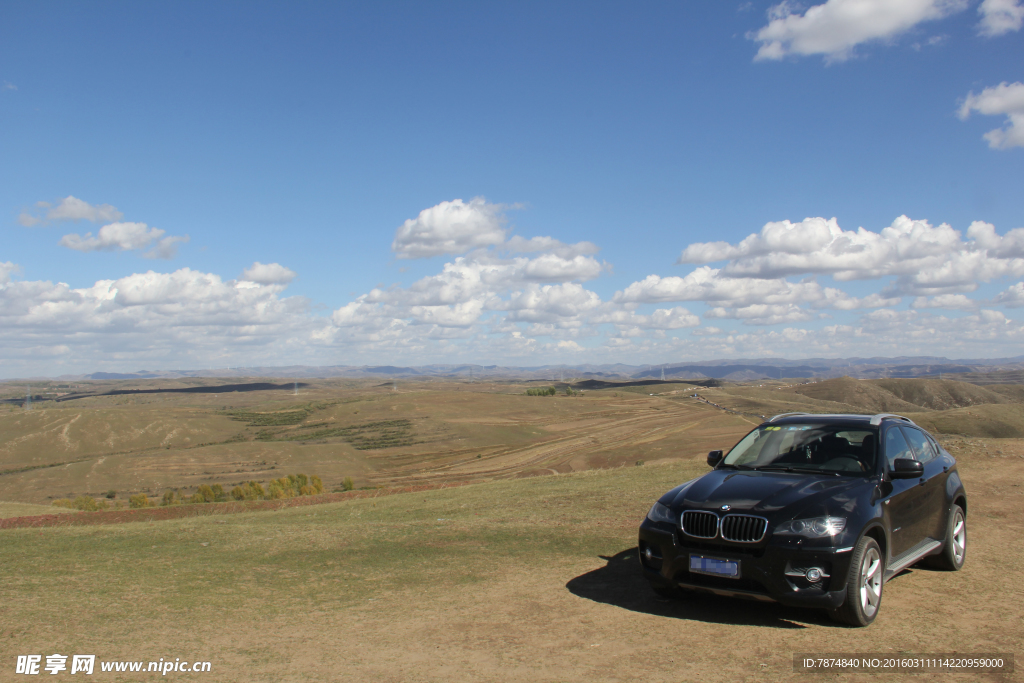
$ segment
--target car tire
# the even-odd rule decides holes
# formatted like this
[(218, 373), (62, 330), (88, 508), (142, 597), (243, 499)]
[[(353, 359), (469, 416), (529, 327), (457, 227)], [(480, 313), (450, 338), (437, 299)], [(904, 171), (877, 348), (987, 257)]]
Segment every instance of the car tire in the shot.
[(964, 565), (966, 554), (967, 531), (965, 514), (960, 506), (954, 504), (950, 510), (944, 543), (941, 553), (925, 559), (927, 566), (947, 571), (959, 571)]
[(884, 583), (884, 561), (882, 552), (878, 544), (873, 538), (866, 536), (859, 541), (852, 554), (847, 581), (847, 593), (845, 602), (839, 607), (830, 611), (830, 616), (836, 621), (854, 626), (862, 627), (871, 624), (876, 617), (880, 608)]

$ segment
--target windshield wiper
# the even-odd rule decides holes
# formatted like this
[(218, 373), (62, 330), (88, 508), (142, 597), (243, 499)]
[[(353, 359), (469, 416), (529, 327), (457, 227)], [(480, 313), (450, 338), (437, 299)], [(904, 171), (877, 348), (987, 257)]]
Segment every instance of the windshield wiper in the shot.
[(724, 468), (730, 468), (738, 470), (754, 470), (758, 468), (756, 468), (745, 465), (727, 464), (724, 463), (719, 465), (719, 467)]
[(760, 471), (777, 471), (794, 472), (817, 473), (823, 472), (817, 468), (801, 467), (797, 465), (766, 465), (755, 468)]

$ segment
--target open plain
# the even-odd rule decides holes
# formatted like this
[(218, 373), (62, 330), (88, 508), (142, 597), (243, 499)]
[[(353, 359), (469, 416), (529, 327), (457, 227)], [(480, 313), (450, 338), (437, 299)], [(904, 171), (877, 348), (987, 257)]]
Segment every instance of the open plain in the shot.
[[(1024, 548), (1024, 448), (1019, 387), (983, 387), (933, 380), (832, 381), (708, 387), (677, 383), (592, 389), (579, 396), (524, 396), (536, 384), (311, 382), (305, 386), (225, 393), (102, 394), (116, 385), (93, 386), (89, 397), (0, 408), (0, 517), (46, 512), (50, 498), (116, 492), (115, 503), (136, 492), (267, 479), (297, 471), (321, 475), (330, 490), (350, 476), (366, 497), (274, 511), (188, 517), (164, 521), (78, 526), (74, 519), (96, 513), (68, 513), (57, 526), (0, 530), (0, 679), (8, 680), (17, 654), (93, 653), (101, 660), (210, 660), (215, 681), (437, 681), (830, 680), (836, 677), (792, 674), (793, 652), (1022, 653)], [(869, 629), (850, 629), (832, 623), (824, 613), (725, 599), (662, 600), (640, 578), (635, 555), (635, 529), (651, 504), (666, 489), (707, 470), (703, 458), (711, 448), (728, 448), (767, 411), (901, 411), (930, 428), (957, 458), (970, 497), (968, 561), (961, 573), (912, 568), (886, 585), (881, 616)], [(385, 495), (389, 486), (434, 485), (421, 492)], [(128, 674), (97, 673), (96, 680), (140, 680)], [(980, 676), (988, 680), (1020, 680), (1016, 673)], [(842, 675), (853, 680), (875, 680), (877, 675)]]

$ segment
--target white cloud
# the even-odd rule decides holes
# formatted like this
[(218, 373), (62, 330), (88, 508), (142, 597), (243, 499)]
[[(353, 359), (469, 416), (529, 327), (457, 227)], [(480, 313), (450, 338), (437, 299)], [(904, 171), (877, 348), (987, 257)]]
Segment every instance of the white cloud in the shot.
[(983, 135), (992, 149), (1009, 149), (1013, 147), (1024, 147), (1024, 83), (1018, 82), (1010, 84), (1003, 82), (996, 86), (987, 88), (977, 95), (972, 92), (965, 98), (959, 110), (959, 117), (965, 120), (973, 110), (985, 115), (1006, 115), (1007, 119), (1003, 128), (992, 129)]
[(407, 259), (423, 258), (444, 254), (461, 254), (476, 248), (502, 244), (505, 240), (504, 217), (501, 212), (502, 206), (487, 203), (481, 196), (466, 202), (460, 199), (442, 202), (435, 206), (421, 211), (416, 219), (408, 219), (397, 229), (392, 248), (398, 258)]
[(565, 244), (556, 239), (549, 237), (535, 237), (528, 239), (516, 235), (512, 237), (502, 245), (503, 248), (515, 253), (528, 253), (543, 252), (550, 253), (565, 259), (573, 259), (581, 255), (590, 255), (595, 254), (601, 250), (593, 243), (585, 241), (574, 244)]
[(409, 314), (417, 323), (437, 325), (439, 327), (454, 327), (463, 328), (468, 327), (478, 320), (483, 308), (483, 303), (479, 301), (471, 301), (449, 306), (414, 306), (409, 309)]
[(142, 254), (144, 258), (155, 259), (161, 259), (168, 260), (174, 258), (177, 254), (178, 245), (190, 242), (190, 238), (187, 234), (183, 236), (169, 236), (161, 239), (148, 251)]
[(184, 268), (167, 274), (150, 271), (115, 280), (100, 280), (90, 287), (75, 289), (66, 284), (41, 281), (0, 283), (0, 344), (5, 350), (2, 363), (61, 347), (60, 363), (103, 365), (113, 363), (158, 362), (209, 363), (218, 361), (251, 364), (275, 348), (278, 353), (295, 344), (299, 353), (310, 340), (314, 321), (308, 314), (308, 303), (300, 297), (281, 298), (279, 288), (222, 280), (217, 275)]
[(20, 272), (20, 266), (12, 262), (0, 262), (0, 285), (7, 284), (13, 274)]
[(635, 282), (613, 296), (615, 303), (653, 303), (683, 301), (725, 302), (733, 306), (757, 304), (822, 303), (842, 295), (838, 290), (827, 290), (814, 281), (794, 283), (781, 279), (734, 277), (724, 276), (720, 270), (704, 266), (696, 269), (684, 277), (651, 275), (641, 281)]
[(1005, 290), (995, 297), (994, 303), (1003, 305), (1012, 308), (1024, 306), (1024, 282), (1019, 282)]
[(911, 304), (911, 308), (938, 308), (950, 310), (974, 310), (980, 307), (978, 302), (962, 294), (944, 294), (939, 296), (929, 297), (916, 297)]
[(72, 196), (68, 196), (55, 205), (44, 202), (39, 202), (35, 205), (42, 213), (41, 217), (24, 212), (19, 217), (19, 222), (26, 227), (30, 227), (46, 222), (71, 221), (85, 220), (95, 223), (115, 222), (120, 221), (123, 216), (122, 212), (108, 204), (94, 205)]
[(121, 222), (102, 226), (94, 237), (91, 232), (83, 236), (74, 233), (63, 236), (59, 243), (62, 246), (81, 252), (142, 250), (152, 245), (153, 249), (143, 255), (149, 258), (172, 258), (176, 253), (177, 244), (188, 241), (188, 236), (177, 236), (162, 238), (166, 231), (156, 228), (150, 228), (145, 223), (129, 222)]
[(700, 319), (685, 308), (679, 306), (667, 309), (661, 308), (654, 311), (649, 315), (638, 314), (634, 311), (621, 309), (609, 311), (591, 318), (590, 322), (595, 324), (608, 323), (614, 324), (620, 332), (627, 329), (635, 329), (639, 331), (650, 330), (674, 330), (691, 327), (696, 327), (700, 325)]
[(264, 264), (256, 260), (252, 266), (244, 270), (240, 280), (268, 285), (273, 284), (287, 284), (293, 280), (297, 275), (294, 271), (277, 263)]
[(860, 228), (856, 231), (843, 231), (834, 219), (808, 218), (798, 223), (787, 221), (767, 223), (760, 232), (746, 237), (736, 245), (721, 242), (692, 244), (682, 252), (680, 263), (694, 263), (729, 259), (720, 274), (720, 280), (747, 278), (778, 282), (770, 279), (802, 274), (829, 275), (839, 281), (871, 279), (893, 276), (898, 280), (882, 294), (889, 298), (905, 295), (932, 295), (975, 291), (979, 283), (1002, 277), (1024, 274), (1024, 230), (1013, 230), (1000, 238), (990, 224), (975, 222), (968, 229), (968, 240), (964, 242), (960, 233), (947, 224), (933, 226), (926, 221), (901, 217), (877, 233)]
[(992, 37), (1015, 31), (1019, 31), (1024, 23), (1024, 7), (1020, 0), (983, 0), (977, 11), (982, 17), (978, 25), (979, 34), (986, 37)]
[(574, 320), (583, 314), (598, 307), (601, 303), (600, 296), (576, 283), (567, 282), (555, 285), (540, 285), (532, 284), (522, 290), (512, 293), (507, 302), (497, 305), (510, 312), (507, 319), (515, 321), (564, 323)]
[(704, 318), (719, 319), (738, 319), (750, 325), (772, 325), (788, 323), (809, 321), (817, 318), (815, 314), (794, 304), (754, 304), (748, 306), (733, 308), (714, 307), (704, 314)]
[(829, 0), (823, 4), (813, 6), (801, 15), (792, 3), (783, 2), (770, 8), (768, 25), (747, 36), (761, 44), (754, 60), (778, 60), (790, 55), (824, 55), (827, 61), (841, 61), (850, 57), (855, 47), (866, 42), (893, 39), (923, 22), (939, 19), (965, 8), (967, 3), (963, 0)]

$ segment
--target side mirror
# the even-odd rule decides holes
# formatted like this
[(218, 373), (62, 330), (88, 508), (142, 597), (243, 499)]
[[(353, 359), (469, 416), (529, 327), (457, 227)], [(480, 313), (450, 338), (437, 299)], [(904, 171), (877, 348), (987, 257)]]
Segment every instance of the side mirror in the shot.
[(710, 467), (714, 468), (722, 461), (723, 457), (723, 451), (721, 450), (710, 451), (707, 457), (707, 463)]
[(913, 459), (899, 458), (893, 461), (893, 466), (890, 474), (893, 479), (902, 479), (919, 478), (923, 476), (923, 463)]

